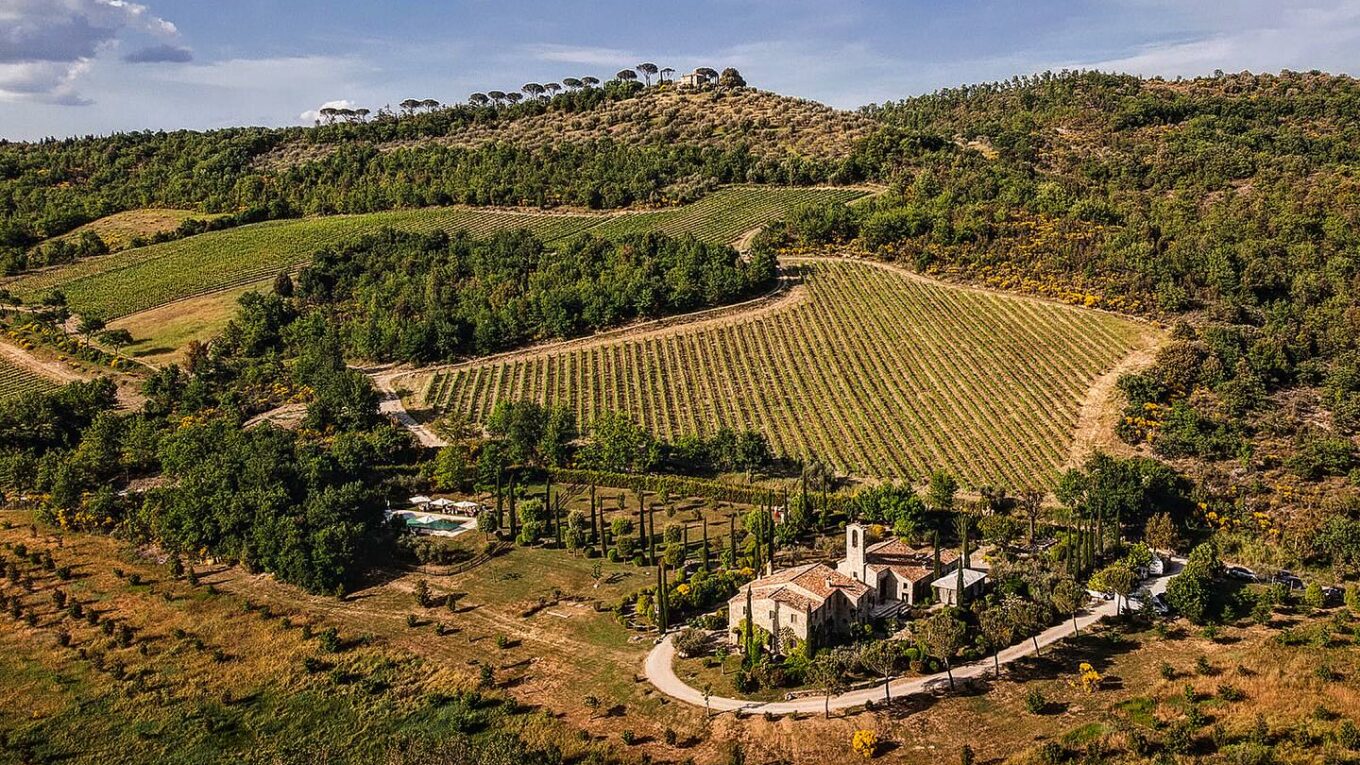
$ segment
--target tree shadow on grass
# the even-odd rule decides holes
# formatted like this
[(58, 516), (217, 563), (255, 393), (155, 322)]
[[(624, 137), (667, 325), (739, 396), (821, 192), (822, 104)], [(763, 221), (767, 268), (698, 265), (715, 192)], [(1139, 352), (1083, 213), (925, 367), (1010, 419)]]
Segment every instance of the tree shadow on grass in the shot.
[(1021, 682), (1036, 680), (1051, 680), (1072, 674), (1081, 663), (1089, 663), (1098, 671), (1108, 668), (1117, 657), (1141, 648), (1141, 642), (1112, 631), (1106, 631), (1095, 634), (1084, 633), (1079, 637), (1071, 637), (1059, 644), (1049, 647), (1041, 656), (1029, 655), (1010, 664), (1010, 679)]

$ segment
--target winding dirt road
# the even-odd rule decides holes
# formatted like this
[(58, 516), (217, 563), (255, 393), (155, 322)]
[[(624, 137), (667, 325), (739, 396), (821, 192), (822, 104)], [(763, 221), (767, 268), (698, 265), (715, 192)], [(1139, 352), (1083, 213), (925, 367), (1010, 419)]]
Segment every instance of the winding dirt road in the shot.
[[(748, 713), (781, 715), (820, 712), (827, 708), (839, 710), (863, 705), (867, 700), (876, 702), (886, 698), (889, 690), (893, 699), (930, 692), (942, 680), (947, 682), (947, 673), (939, 673), (923, 677), (895, 678), (888, 683), (854, 690), (827, 699), (820, 695), (807, 696), (788, 701), (764, 702), (715, 696), (705, 697), (702, 691), (687, 684), (674, 673), (675, 648), (673, 643), (675, 632), (664, 637), (648, 655), (644, 663), (644, 675), (659, 691), (678, 700), (714, 711), (743, 711)], [(1078, 616), (1076, 626), (1069, 618), (1036, 636), (1040, 648), (1052, 645), (1071, 635), (1077, 629), (1088, 629), (1106, 617), (1116, 615), (1117, 601), (1101, 601), (1099, 605)], [(1164, 592), (1167, 584), (1184, 566), (1184, 559), (1172, 559), (1170, 572), (1145, 582), (1139, 593), (1144, 599)], [(986, 677), (994, 672), (993, 658), (988, 658), (951, 670), (955, 680)], [(999, 663), (1005, 666), (1034, 652), (1034, 641), (1026, 639), (1000, 652)]]

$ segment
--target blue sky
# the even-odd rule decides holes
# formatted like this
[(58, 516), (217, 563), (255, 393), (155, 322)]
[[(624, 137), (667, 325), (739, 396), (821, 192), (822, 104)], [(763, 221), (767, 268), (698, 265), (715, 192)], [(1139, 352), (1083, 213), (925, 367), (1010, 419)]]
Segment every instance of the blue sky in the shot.
[(1051, 69), (1088, 68), (1172, 77), (1224, 71), (1321, 70), (1352, 73), (1360, 66), (1360, 0), (1317, 0), (1313, 2), (1122, 0), (1004, 2), (807, 0), (698, 0), (662, 3), (584, 2), (353, 0), (229, 0), (0, 0), (0, 138), (29, 139), (136, 129), (302, 124), (325, 102), (377, 108), (411, 97), (454, 102), (476, 91), (591, 74), (602, 78), (644, 60), (685, 71), (697, 66), (738, 67), (752, 85), (848, 108), (959, 85)]

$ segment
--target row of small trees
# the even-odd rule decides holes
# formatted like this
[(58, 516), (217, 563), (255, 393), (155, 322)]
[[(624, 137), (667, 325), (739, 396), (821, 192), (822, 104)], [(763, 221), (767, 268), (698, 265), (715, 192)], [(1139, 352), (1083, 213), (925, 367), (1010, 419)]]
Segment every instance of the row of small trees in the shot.
[[(520, 87), (519, 92), (494, 90), (473, 93), (468, 98), (469, 103), (480, 106), (491, 104), (497, 105), (517, 103), (525, 97), (541, 99), (553, 97), (565, 89), (570, 92), (596, 87), (602, 83), (598, 78), (591, 76), (563, 78), (561, 82), (526, 83)], [(614, 81), (627, 83), (636, 82), (641, 75), (645, 87), (651, 87), (653, 76), (658, 77), (658, 85), (673, 81), (675, 70), (669, 67), (659, 68), (655, 63), (645, 62), (634, 67), (620, 70), (614, 74)], [(720, 72), (708, 67), (698, 67), (692, 74), (695, 84), (701, 86), (744, 87), (746, 82), (737, 69), (729, 67)], [(418, 108), (431, 108), (430, 102), (411, 99), (402, 103), (402, 108), (412, 111)], [(433, 107), (437, 107), (438, 103), (434, 102)]]

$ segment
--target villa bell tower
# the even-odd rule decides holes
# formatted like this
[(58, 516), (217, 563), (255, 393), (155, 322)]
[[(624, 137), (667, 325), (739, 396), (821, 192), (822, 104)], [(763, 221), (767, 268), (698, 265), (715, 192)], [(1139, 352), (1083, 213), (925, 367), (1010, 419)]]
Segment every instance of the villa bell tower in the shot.
[(849, 523), (846, 528), (846, 554), (843, 573), (846, 573), (858, 581), (864, 581), (865, 554), (864, 550), (866, 543), (865, 530), (863, 526), (857, 523)]

